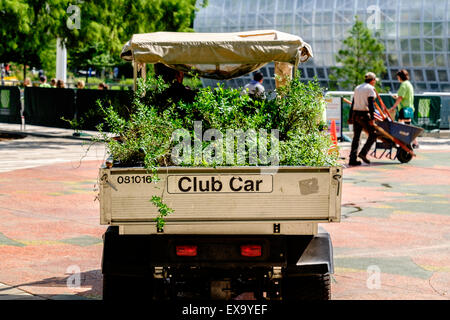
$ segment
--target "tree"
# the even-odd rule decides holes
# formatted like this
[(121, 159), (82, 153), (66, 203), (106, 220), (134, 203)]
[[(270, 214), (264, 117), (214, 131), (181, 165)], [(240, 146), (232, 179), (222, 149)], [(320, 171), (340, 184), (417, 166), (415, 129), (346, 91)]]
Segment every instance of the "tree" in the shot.
[[(55, 48), (56, 38), (61, 38), (67, 48), (69, 60), (75, 63), (72, 67), (84, 66), (90, 62), (96, 65), (104, 63), (108, 64), (120, 62), (119, 55), (124, 43), (129, 40), (134, 33), (139, 33), (159, 31), (191, 31), (197, 3), (201, 0), (86, 0), (82, 1), (58, 0), (0, 0), (0, 37), (2, 41), (0, 48), (0, 62), (16, 62), (20, 64), (38, 67), (53, 65), (48, 61), (49, 53), (54, 52)], [(80, 23), (74, 27), (67, 21), (76, 17)], [(80, 53), (89, 61), (83, 62), (75, 57)], [(208, 2), (204, 0), (199, 4), (204, 7)], [(75, 6), (78, 12), (71, 11)]]
[[(358, 17), (355, 17), (356, 20), (350, 32), (350, 36), (343, 41), (343, 47), (336, 56), (336, 62), (342, 66), (338, 67), (332, 67), (332, 74), (330, 75), (331, 85), (336, 87), (336, 85), (342, 89), (347, 90), (352, 90), (358, 85), (364, 82), (364, 75), (369, 71), (374, 72), (380, 79), (386, 70), (383, 55), (384, 57), (385, 48), (383, 44), (379, 42), (376, 38), (371, 35), (371, 32)], [(377, 86), (381, 85), (377, 82)]]
[[(85, 67), (86, 63), (74, 57), (81, 53), (86, 60), (93, 61), (106, 61), (107, 65), (121, 62), (119, 56), (124, 43), (130, 39), (133, 34), (160, 31), (193, 31), (191, 27), (194, 19), (198, 0), (98, 0), (94, 2), (86, 1), (77, 5), (80, 9), (80, 29), (61, 28), (60, 37), (65, 41), (72, 67)], [(204, 7), (208, 2), (204, 0), (199, 4)], [(101, 58), (95, 57), (102, 54)]]
[(41, 62), (40, 56), (41, 52), (45, 51), (52, 37), (48, 27), (51, 23), (50, 7), (58, 0), (51, 0), (47, 1), (37, 0), (0, 0), (0, 33), (2, 41), (0, 48), (0, 61), (5, 62), (15, 62), (24, 65), (24, 78), (26, 77), (26, 65), (40, 66)]

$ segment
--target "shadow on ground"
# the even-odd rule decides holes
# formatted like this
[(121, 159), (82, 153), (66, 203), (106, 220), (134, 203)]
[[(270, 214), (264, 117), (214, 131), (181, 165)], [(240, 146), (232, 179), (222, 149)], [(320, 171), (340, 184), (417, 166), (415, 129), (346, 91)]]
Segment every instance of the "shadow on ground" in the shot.
[(8, 148), (27, 149), (37, 149), (41, 148), (52, 149), (56, 150), (63, 149), (66, 147), (75, 146), (79, 146), (83, 145), (87, 146), (97, 144), (97, 142), (87, 141), (65, 141), (61, 139), (61, 141), (54, 142), (44, 141), (46, 140), (38, 141), (27, 140), (17, 141), (13, 141), (8, 144)]
[[(94, 300), (102, 299), (102, 274), (100, 269), (80, 273), (80, 288), (90, 288), (90, 290), (79, 292), (79, 289), (73, 288), (73, 294), (58, 294), (54, 295), (48, 294), (39, 294), (38, 297), (51, 300), (87, 300), (96, 299)], [(23, 287), (67, 287), (69, 291), (71, 285), (76, 285), (74, 274), (61, 277), (53, 277), (44, 279), (40, 281), (31, 282), (18, 284), (18, 285), (5, 288), (0, 288), (0, 300), (15, 300), (19, 298), (28, 300), (27, 297), (21, 296), (9, 295), (6, 297), (2, 296), (2, 291), (4, 291), (15, 288), (21, 289)]]

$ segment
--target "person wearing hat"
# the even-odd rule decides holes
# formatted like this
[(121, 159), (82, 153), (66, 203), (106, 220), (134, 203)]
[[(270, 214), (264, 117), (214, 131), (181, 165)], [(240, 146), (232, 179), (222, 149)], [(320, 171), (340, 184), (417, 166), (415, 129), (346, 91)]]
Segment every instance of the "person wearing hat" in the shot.
[[(375, 87), (374, 89), (375, 83), (379, 80), (373, 72), (369, 72), (365, 74), (365, 82), (355, 88), (350, 113), (351, 111), (350, 117), (352, 121), (354, 134), (351, 146), (351, 150), (349, 160), (349, 165), (352, 166), (361, 165), (361, 162), (356, 159), (358, 157), (368, 164), (371, 162), (367, 159), (367, 154), (371, 147), (376, 142), (377, 136), (374, 126), (374, 103), (376, 96)], [(358, 155), (358, 152), (360, 136), (362, 129), (368, 133), (368, 138)]]

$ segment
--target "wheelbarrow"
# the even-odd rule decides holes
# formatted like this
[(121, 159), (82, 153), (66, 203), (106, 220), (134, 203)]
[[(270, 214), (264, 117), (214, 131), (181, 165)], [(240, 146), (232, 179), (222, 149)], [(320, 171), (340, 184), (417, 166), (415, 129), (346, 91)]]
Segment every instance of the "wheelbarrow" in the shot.
[[(378, 135), (374, 150), (370, 155), (380, 160), (384, 156), (392, 160), (398, 159), (402, 163), (408, 163), (415, 156), (411, 143), (425, 130), (422, 128), (397, 122), (393, 120), (382, 100), (377, 93), (377, 95), (380, 105), (375, 102), (376, 111), (375, 112), (375, 123), (374, 127)], [(395, 156), (393, 156), (393, 149), (397, 150)], [(382, 152), (378, 157), (377, 151)]]

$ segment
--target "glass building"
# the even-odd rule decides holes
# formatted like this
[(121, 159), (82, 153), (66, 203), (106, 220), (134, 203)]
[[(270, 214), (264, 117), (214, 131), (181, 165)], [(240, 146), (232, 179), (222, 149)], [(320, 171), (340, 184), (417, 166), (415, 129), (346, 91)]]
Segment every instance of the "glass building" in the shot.
[[(273, 29), (297, 35), (312, 46), (314, 57), (299, 67), (305, 80), (311, 80), (315, 75), (323, 86), (327, 87), (330, 68), (336, 65), (335, 55), (341, 48), (343, 39), (348, 36), (356, 15), (371, 29), (379, 32), (379, 40), (386, 46), (385, 62), (388, 72), (382, 79), (382, 85), (390, 87), (392, 91), (397, 91), (399, 84), (395, 75), (398, 70), (404, 68), (409, 71), (412, 83), (417, 93), (428, 91), (450, 92), (450, 41), (449, 36), (450, 24), (449, 20), (450, 0), (267, 0), (209, 0), (207, 7), (199, 10), (194, 23), (194, 29), (198, 32), (231, 32), (262, 29)], [(269, 64), (261, 70), (266, 78), (264, 85), (269, 89), (273, 89), (274, 81), (269, 76), (273, 77), (273, 64)], [(250, 80), (251, 74), (247, 76), (227, 81), (226, 85), (235, 87), (244, 85)], [(205, 85), (214, 85), (217, 81), (205, 80)]]

